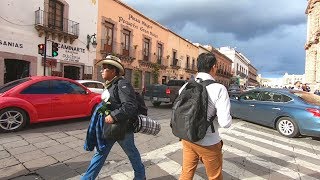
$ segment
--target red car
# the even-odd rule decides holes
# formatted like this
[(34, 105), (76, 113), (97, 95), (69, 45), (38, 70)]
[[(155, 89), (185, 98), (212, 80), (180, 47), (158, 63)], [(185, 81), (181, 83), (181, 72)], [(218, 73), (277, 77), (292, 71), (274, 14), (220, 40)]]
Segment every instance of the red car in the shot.
[(0, 131), (13, 131), (22, 129), (25, 126), (30, 123), (35, 123), (76, 118), (91, 116), (95, 106), (101, 102), (101, 95), (92, 92), (84, 86), (73, 80), (61, 77), (47, 76), (35, 76), (16, 80), (8, 83), (0, 87)]

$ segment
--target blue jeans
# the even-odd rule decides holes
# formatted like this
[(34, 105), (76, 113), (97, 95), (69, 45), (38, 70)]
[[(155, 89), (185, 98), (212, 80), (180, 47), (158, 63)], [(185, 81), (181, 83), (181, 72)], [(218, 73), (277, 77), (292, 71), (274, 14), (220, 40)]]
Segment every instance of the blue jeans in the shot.
[[(137, 180), (141, 180), (145, 179), (145, 169), (143, 164), (141, 160), (140, 154), (134, 143), (134, 135), (132, 132), (128, 132), (125, 136), (126, 137), (122, 140), (117, 141), (128, 157), (134, 170), (134, 179)], [(107, 150), (104, 152), (100, 152), (96, 151), (96, 152), (93, 157), (92, 156), (91, 162), (87, 170), (83, 176), (82, 175), (81, 180), (94, 180), (98, 175), (100, 171), (103, 166), (106, 159), (112, 147), (116, 141), (107, 141)]]

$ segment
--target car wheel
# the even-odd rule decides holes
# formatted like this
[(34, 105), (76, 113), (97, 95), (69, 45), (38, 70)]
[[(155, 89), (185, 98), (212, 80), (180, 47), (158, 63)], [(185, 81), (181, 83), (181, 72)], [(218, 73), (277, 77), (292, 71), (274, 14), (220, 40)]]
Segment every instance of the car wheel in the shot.
[(296, 137), (300, 135), (299, 131), (299, 127), (298, 126), (291, 118), (287, 117), (281, 117), (277, 122), (276, 127), (279, 133), (284, 136), (289, 137)]
[(162, 102), (152, 102), (153, 106), (155, 107), (159, 107), (161, 103)]
[(22, 110), (18, 108), (7, 108), (0, 111), (0, 129), (3, 131), (8, 132), (22, 130), (20, 129), (24, 128), (27, 122), (27, 117), (26, 113)]

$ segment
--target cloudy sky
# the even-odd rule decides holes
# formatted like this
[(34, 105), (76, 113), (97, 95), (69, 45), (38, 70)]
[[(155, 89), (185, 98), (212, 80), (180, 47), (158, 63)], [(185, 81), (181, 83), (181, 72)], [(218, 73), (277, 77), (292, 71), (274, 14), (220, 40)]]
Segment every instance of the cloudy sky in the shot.
[(282, 77), (286, 71), (290, 74), (304, 74), (305, 60), (305, 54), (304, 45), (306, 41), (306, 28), (307, 18), (305, 11), (307, 4), (307, 0), (205, 0), (137, 0), (121, 0), (148, 17), (156, 21), (185, 38), (202, 44), (210, 44), (217, 48), (224, 46), (229, 46), (235, 48), (247, 57), (258, 71), (264, 77)]

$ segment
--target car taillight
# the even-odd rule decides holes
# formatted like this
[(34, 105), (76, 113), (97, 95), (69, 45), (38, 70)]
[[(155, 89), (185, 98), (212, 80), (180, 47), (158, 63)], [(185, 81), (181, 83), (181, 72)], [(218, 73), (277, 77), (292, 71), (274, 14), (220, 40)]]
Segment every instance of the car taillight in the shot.
[(306, 110), (311, 113), (316, 117), (320, 117), (320, 110), (318, 109), (311, 108), (307, 108)]
[(167, 87), (166, 92), (167, 95), (171, 93), (170, 89), (168, 88)]

